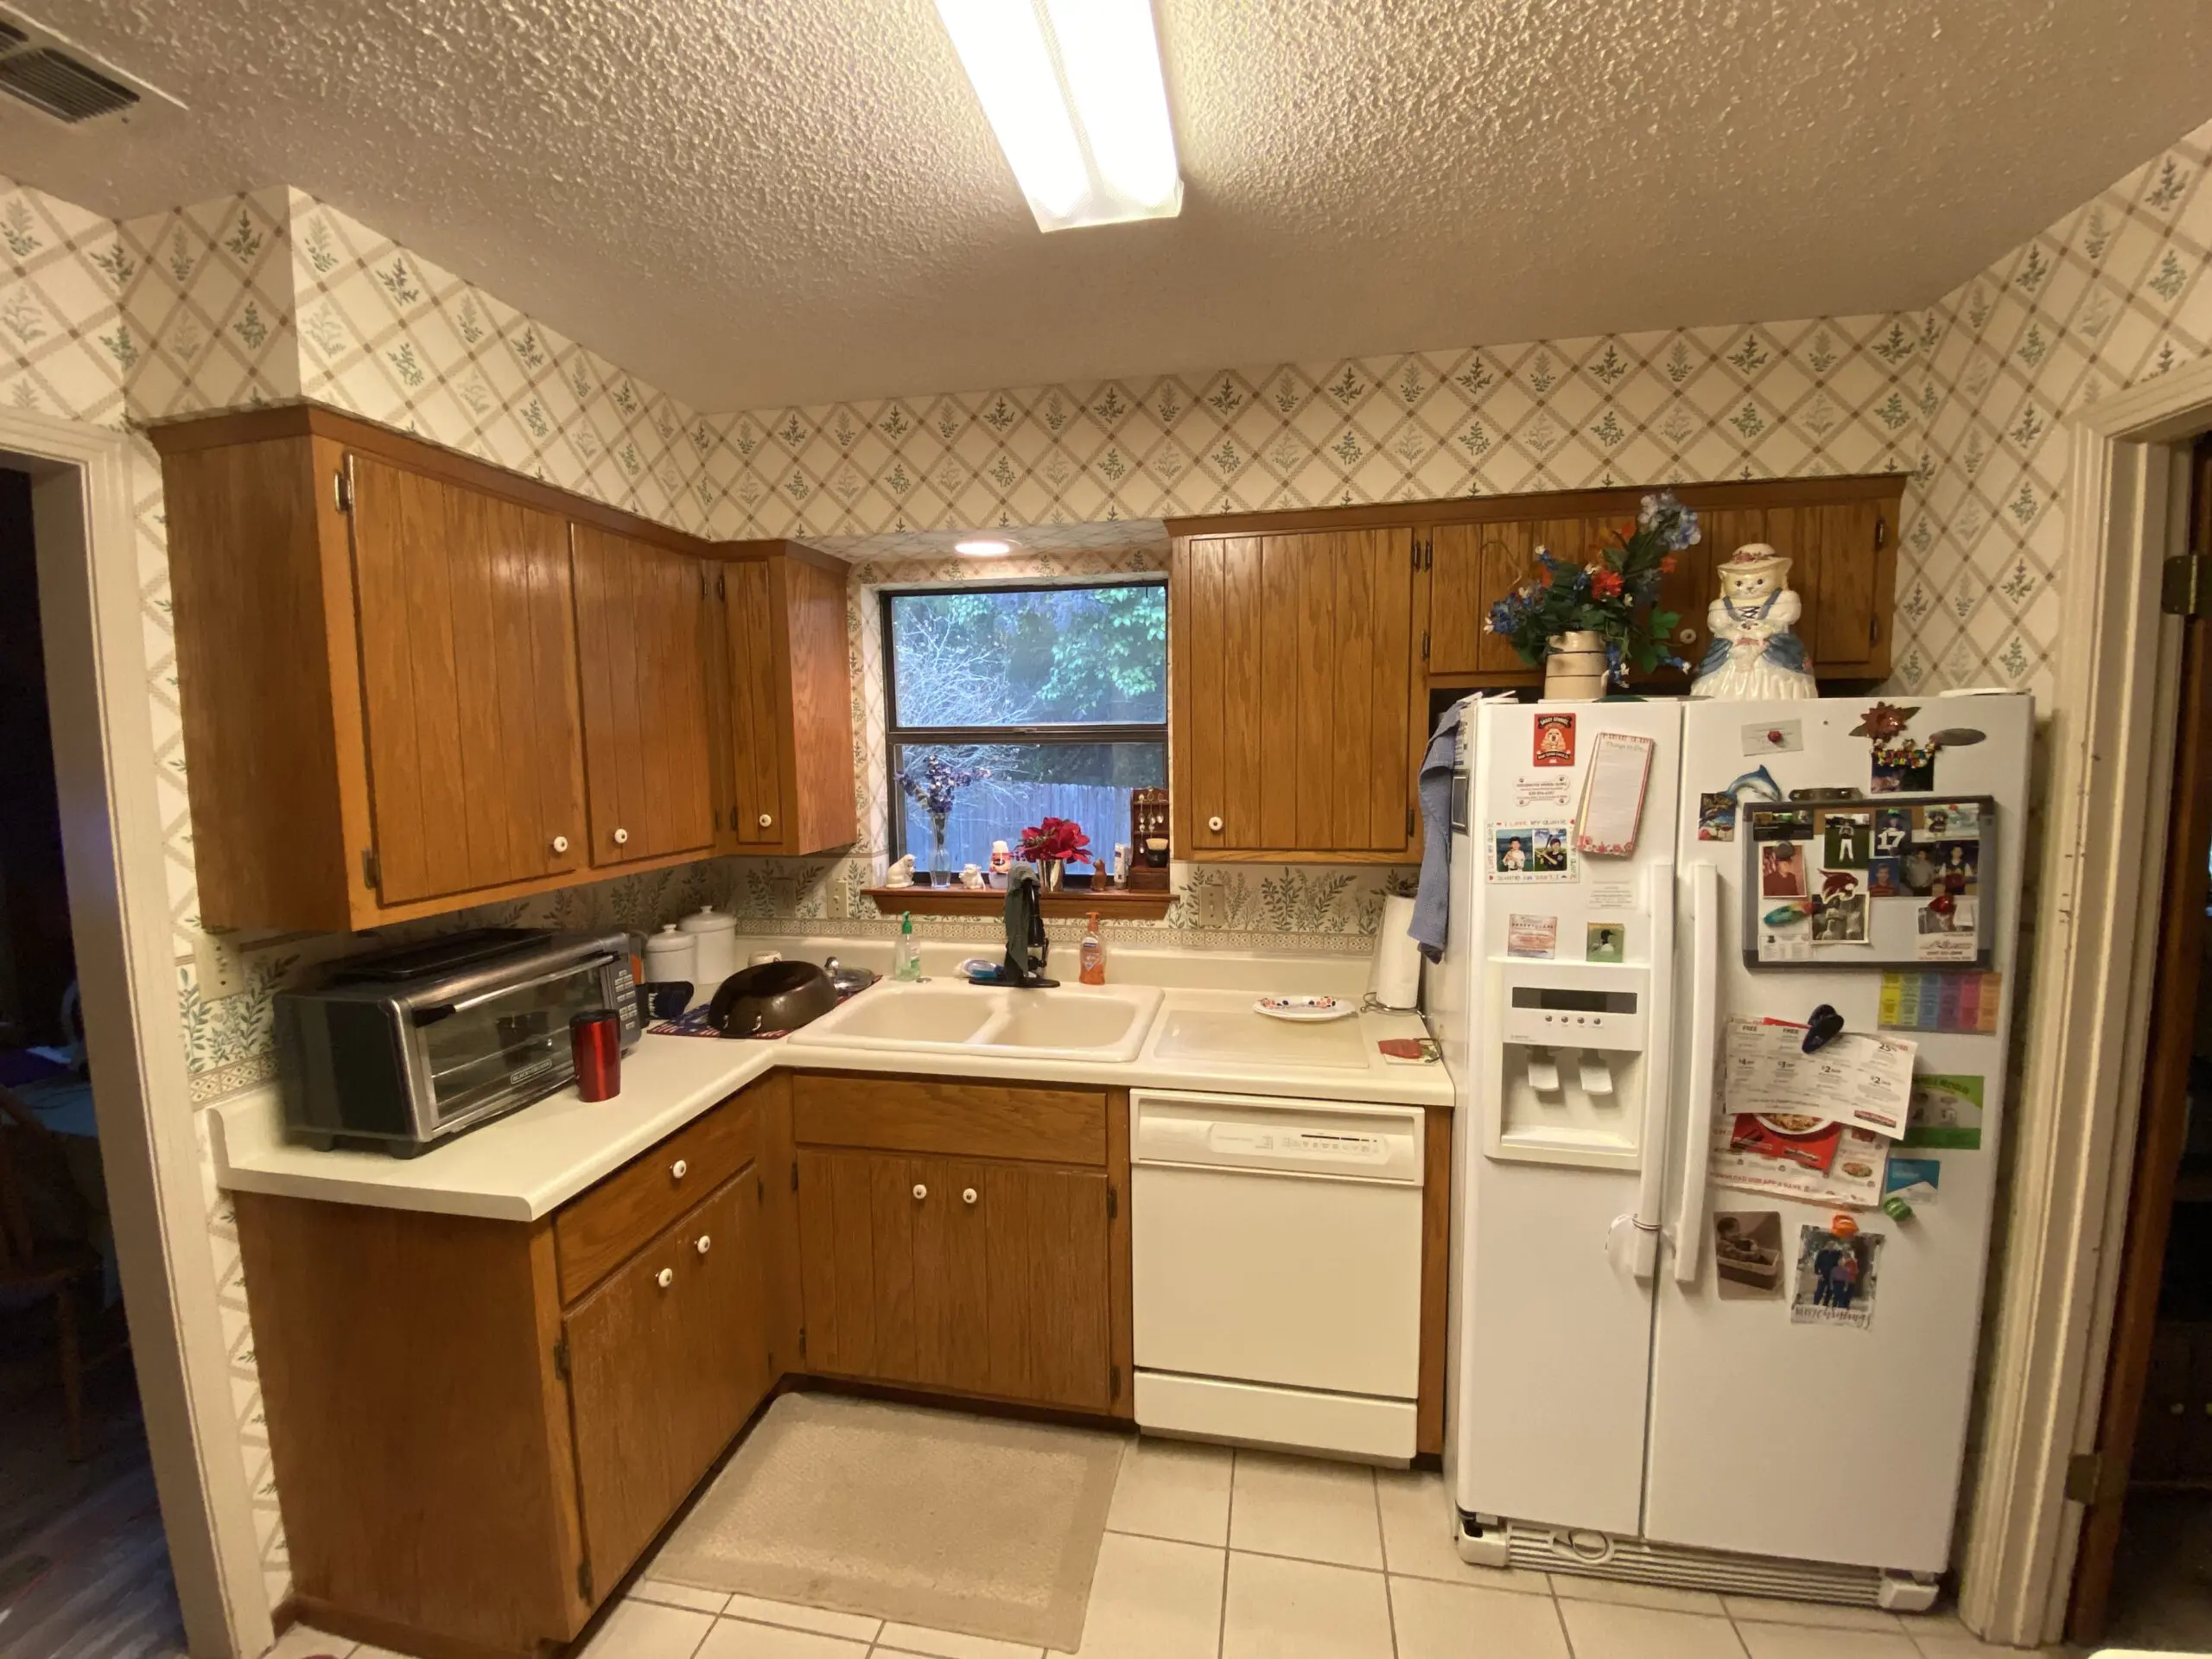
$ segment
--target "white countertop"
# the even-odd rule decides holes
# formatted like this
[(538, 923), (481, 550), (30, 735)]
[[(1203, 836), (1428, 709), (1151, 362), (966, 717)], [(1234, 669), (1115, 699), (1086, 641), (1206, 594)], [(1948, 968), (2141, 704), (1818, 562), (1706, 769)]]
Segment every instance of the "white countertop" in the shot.
[[(408, 1160), (378, 1152), (315, 1150), (285, 1141), (276, 1090), (259, 1089), (212, 1107), (217, 1183), (225, 1189), (523, 1222), (539, 1218), (755, 1079), (777, 1068), (930, 1075), (1128, 1087), (1166, 1087), (1308, 1099), (1450, 1107), (1453, 1086), (1443, 1065), (1385, 1063), (1374, 1046), (1383, 1038), (1426, 1035), (1416, 1014), (1358, 1014), (1357, 1047), (1345, 1039), (1351, 1022), (1313, 1027), (1274, 1025), (1250, 1014), (1252, 990), (1168, 988), (1139, 1058), (1129, 1063), (1040, 1059), (963, 1052), (875, 1050), (646, 1035), (622, 1059), (621, 1093), (607, 1102), (583, 1103), (572, 1088)], [(1217, 1025), (1241, 1012), (1266, 1033), (1236, 1053), (1198, 1058), (1178, 1054), (1173, 1033)]]

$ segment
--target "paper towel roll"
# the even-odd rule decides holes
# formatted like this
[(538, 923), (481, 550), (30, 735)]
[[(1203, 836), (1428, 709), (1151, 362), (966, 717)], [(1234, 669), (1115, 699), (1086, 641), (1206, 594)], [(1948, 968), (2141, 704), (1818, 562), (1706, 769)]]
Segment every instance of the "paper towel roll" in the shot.
[(1410, 1011), (1418, 1004), (1421, 961), (1418, 946), (1408, 932), (1416, 903), (1412, 897), (1386, 896), (1371, 963), (1367, 993), (1383, 1007)]

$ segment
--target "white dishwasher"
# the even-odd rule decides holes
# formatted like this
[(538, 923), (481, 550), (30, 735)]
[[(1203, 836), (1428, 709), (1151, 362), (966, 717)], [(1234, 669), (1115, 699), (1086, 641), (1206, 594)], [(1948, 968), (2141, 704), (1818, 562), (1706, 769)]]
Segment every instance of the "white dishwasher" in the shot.
[(1141, 1428), (1402, 1461), (1414, 1456), (1420, 1346), (1424, 1115), (1421, 1109), (1141, 1089), (1131, 1095), (1133, 1305), (1135, 1417)]

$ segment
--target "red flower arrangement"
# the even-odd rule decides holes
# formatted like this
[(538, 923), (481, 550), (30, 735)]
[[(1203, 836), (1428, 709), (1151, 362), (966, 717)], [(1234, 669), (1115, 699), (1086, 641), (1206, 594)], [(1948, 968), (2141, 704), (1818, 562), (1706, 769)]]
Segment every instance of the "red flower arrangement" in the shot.
[(1048, 816), (1038, 825), (1024, 829), (1020, 838), (1020, 851), (1025, 859), (1039, 864), (1056, 859), (1068, 863), (1096, 863), (1089, 850), (1089, 838), (1076, 822)]

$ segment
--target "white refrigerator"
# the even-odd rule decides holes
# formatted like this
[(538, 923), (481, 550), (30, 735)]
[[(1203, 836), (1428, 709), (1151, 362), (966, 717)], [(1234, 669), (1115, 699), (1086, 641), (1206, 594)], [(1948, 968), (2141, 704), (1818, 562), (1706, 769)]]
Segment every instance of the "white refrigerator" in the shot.
[[(1771, 1594), (1923, 1607), (1947, 1565), (1973, 1389), (2003, 1112), (2033, 722), (2028, 696), (1993, 693), (1925, 699), (1892, 731), (1870, 696), (1774, 703), (1662, 701), (1536, 705), (1473, 698), (1462, 706), (1447, 946), (1428, 982), (1429, 1019), (1457, 1087), (1448, 1468), (1468, 1560)], [(1814, 1061), (1872, 1101), (1909, 1064), (1912, 1103), (1901, 1133), (1866, 1128), (1885, 1107), (1833, 1133), (1812, 1114), (1746, 1115), (1772, 1076), (1807, 1083), (1800, 1033), (1770, 1075), (1771, 1020), (1803, 1023), (1826, 1004), (1847, 1034)]]

